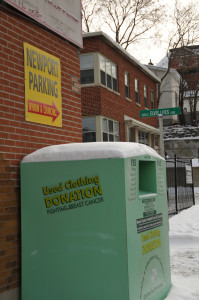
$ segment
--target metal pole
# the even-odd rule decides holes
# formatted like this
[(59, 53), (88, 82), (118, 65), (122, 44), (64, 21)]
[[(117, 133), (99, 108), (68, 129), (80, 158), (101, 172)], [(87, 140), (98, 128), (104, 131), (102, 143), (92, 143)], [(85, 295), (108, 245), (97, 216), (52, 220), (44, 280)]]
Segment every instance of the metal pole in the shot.
[(175, 153), (174, 157), (175, 165), (175, 199), (176, 213), (178, 213), (178, 199), (177, 184), (177, 157)]
[(159, 114), (158, 116), (159, 122), (160, 138), (160, 154), (163, 158), (165, 157), (164, 144), (163, 129), (163, 115)]
[(195, 205), (195, 200), (194, 187), (193, 173), (193, 170), (192, 159), (190, 159), (191, 166), (192, 176), (192, 191), (193, 201), (193, 205)]

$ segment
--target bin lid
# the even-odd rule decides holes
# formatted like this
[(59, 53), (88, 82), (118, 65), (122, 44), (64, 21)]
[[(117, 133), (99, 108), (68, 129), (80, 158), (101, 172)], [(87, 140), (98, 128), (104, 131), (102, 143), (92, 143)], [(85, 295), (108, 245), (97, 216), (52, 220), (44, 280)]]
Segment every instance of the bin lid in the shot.
[(149, 146), (137, 143), (127, 142), (94, 142), (92, 143), (75, 143), (55, 145), (42, 148), (28, 155), (23, 159), (22, 163), (27, 162), (36, 162), (59, 161), (84, 160), (98, 159), (117, 158), (125, 158), (144, 155), (148, 154), (148, 155), (157, 157), (163, 159), (156, 151)]

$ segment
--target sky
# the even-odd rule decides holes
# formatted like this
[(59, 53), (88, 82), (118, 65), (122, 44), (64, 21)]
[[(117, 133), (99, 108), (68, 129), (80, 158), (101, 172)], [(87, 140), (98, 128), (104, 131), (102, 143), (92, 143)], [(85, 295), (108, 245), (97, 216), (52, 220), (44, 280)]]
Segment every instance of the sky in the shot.
[[(134, 48), (131, 54), (137, 58), (141, 63), (148, 64), (150, 60), (151, 60), (154, 65), (155, 65), (159, 62), (166, 56), (168, 49), (168, 42), (170, 35), (170, 33), (174, 30), (174, 26), (171, 22), (166, 21), (160, 28), (155, 30), (159, 30), (162, 34), (161, 38), (160, 38), (155, 44), (153, 40), (144, 41), (142, 44), (142, 42)], [(173, 15), (175, 4), (175, 0), (161, 0), (162, 2), (166, 4), (166, 10), (172, 14), (170, 15)], [(183, 7), (186, 8), (189, 3), (197, 4), (198, 7), (198, 0), (178, 0), (179, 4)], [(131, 52), (130, 48), (129, 51)]]
[[(129, 46), (128, 51), (128, 52), (142, 63), (144, 64), (148, 64), (150, 60), (151, 60), (154, 65), (155, 65), (162, 59), (166, 56), (168, 48), (168, 41), (170, 36), (170, 32), (174, 29), (174, 25), (170, 22), (168, 20), (164, 22), (164, 16), (162, 16), (163, 25), (161, 25), (158, 29), (154, 30), (154, 36), (156, 32), (161, 32), (162, 36), (156, 42), (153, 40), (148, 38), (145, 40), (136, 45)], [(166, 11), (173, 15), (174, 10), (175, 0), (162, 0), (160, 1), (166, 5)], [(182, 6), (186, 7), (189, 3), (193, 3), (197, 4), (199, 0), (178, 0), (178, 1)], [(100, 29), (109, 35), (114, 39), (114, 35), (111, 31), (105, 28)]]
[(166, 300), (199, 300), (199, 229), (199, 217), (198, 219), (199, 211), (199, 188), (195, 188), (195, 193), (196, 205), (174, 216), (169, 219), (169, 225), (170, 229), (169, 233), (170, 247), (170, 254), (171, 276), (172, 286)]

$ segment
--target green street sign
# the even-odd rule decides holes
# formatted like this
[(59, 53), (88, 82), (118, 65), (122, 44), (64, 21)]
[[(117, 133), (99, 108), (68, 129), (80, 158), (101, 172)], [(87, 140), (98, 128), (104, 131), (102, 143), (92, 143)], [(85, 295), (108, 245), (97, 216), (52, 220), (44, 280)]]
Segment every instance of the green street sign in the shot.
[(140, 117), (156, 117), (160, 115), (164, 116), (175, 115), (179, 115), (180, 113), (180, 107), (174, 107), (172, 108), (155, 109), (149, 110), (141, 110), (140, 113)]

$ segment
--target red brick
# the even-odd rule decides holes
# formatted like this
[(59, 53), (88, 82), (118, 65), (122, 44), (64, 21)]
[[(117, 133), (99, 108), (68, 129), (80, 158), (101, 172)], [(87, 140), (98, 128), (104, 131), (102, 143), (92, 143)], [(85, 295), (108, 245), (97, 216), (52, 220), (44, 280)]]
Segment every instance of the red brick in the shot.
[[(103, 115), (109, 118), (116, 120), (120, 122), (120, 135), (121, 141), (125, 141), (124, 115), (127, 115), (132, 118), (157, 128), (158, 126), (158, 122), (157, 118), (147, 118), (140, 120), (139, 116), (139, 112), (141, 109), (145, 109), (144, 102), (144, 83), (148, 86), (149, 93), (148, 93), (150, 101), (150, 91), (152, 88), (156, 95), (156, 84), (155, 80), (153, 80), (133, 64), (128, 61), (125, 57), (120, 54), (103, 41), (100, 37), (96, 37), (92, 38), (88, 38), (84, 39), (84, 47), (81, 51), (81, 53), (98, 52), (102, 53), (106, 57), (118, 65), (118, 79), (119, 93), (116, 93), (102, 86), (96, 87), (82, 87), (81, 91), (82, 95), (82, 116)], [(125, 93), (124, 84), (124, 72), (127, 71), (130, 75), (130, 95), (131, 101), (127, 101), (125, 97)], [(134, 92), (135, 90), (134, 84), (135, 78), (139, 78), (139, 82), (141, 105), (137, 106), (135, 102)]]
[[(2, 277), (0, 280), (0, 299), (2, 292), (13, 288), (20, 287), (20, 241), (20, 195), (19, 191), (20, 169), (20, 163), (24, 156), (42, 147), (54, 144), (72, 142), (81, 142), (81, 123), (77, 118), (81, 118), (80, 114), (81, 110), (81, 103), (80, 94), (75, 94), (72, 98), (71, 80), (72, 75), (79, 84), (80, 80), (77, 47), (69, 43), (50, 32), (45, 30), (45, 28), (28, 21), (28, 19), (21, 18), (19, 12), (16, 14), (10, 6), (9, 11), (2, 8), (0, 12), (0, 28), (1, 32), (0, 45), (0, 53), (1, 57), (0, 68), (0, 74), (1, 85), (0, 96), (1, 102), (0, 109), (2, 113), (0, 120), (0, 182), (0, 240), (2, 247), (0, 251), (4, 258), (0, 257), (0, 273)], [(62, 88), (65, 87), (62, 96), (63, 127), (59, 128), (25, 121), (25, 101), (23, 49), (23, 42), (26, 42), (61, 59), (61, 72)], [(68, 118), (68, 114), (72, 114), (73, 119), (73, 127), (68, 123), (65, 122), (64, 118)], [(70, 61), (66, 65), (65, 61), (67, 56)]]

